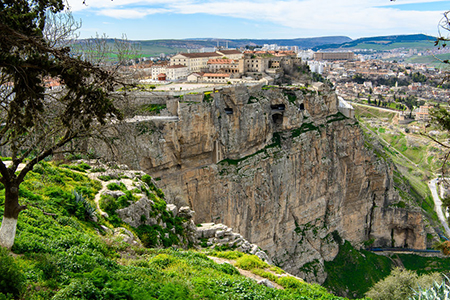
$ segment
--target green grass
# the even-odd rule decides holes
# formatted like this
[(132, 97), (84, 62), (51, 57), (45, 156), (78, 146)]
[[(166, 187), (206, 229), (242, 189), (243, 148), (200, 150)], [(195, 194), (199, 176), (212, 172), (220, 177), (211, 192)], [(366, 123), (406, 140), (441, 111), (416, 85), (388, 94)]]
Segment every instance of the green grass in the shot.
[(267, 268), (270, 266), (268, 264), (262, 261), (256, 256), (254, 255), (244, 254), (243, 256), (239, 257), (236, 261), (235, 265), (240, 268), (245, 270), (249, 270), (257, 268), (262, 269)]
[(441, 60), (449, 60), (450, 58), (450, 54), (448, 53), (444, 53), (446, 54), (438, 54), (434, 56), (430, 55), (426, 56), (413, 56), (405, 59), (405, 63), (412, 63), (425, 64), (433, 66), (438, 68), (442, 67), (446, 67), (448, 66), (440, 61)]
[(389, 275), (392, 266), (392, 262), (388, 257), (380, 256), (364, 250), (359, 251), (352, 247), (350, 243), (346, 241), (343, 245), (340, 245), (338, 254), (333, 261), (328, 262), (324, 261), (325, 269), (328, 275), (324, 285), (328, 290), (338, 294), (348, 293), (351, 298), (362, 297), (368, 291), (371, 286), (380, 280)]
[(209, 254), (209, 255), (217, 257), (222, 258), (233, 260), (237, 259), (243, 256), (244, 255), (242, 252), (236, 251), (214, 251)]
[(143, 105), (138, 109), (142, 112), (146, 112), (150, 113), (159, 114), (161, 111), (162, 110), (166, 108), (166, 105), (154, 104), (147, 104)]
[[(114, 221), (100, 217), (97, 223), (88, 220), (75, 201), (74, 191), (82, 193), (90, 202), (101, 186), (98, 182), (90, 180), (86, 175), (64, 168), (59, 168), (49, 163), (40, 163), (26, 177), (20, 188), (20, 203), (29, 207), (19, 215), (16, 239), (12, 250), (15, 255), (5, 258), (4, 254), (0, 253), (0, 299), (6, 299), (6, 293), (15, 293), (15, 298), (31, 300), (94, 299), (100, 300), (109, 299), (254, 299), (344, 299), (328, 293), (322, 287), (301, 283), (297, 279), (286, 278), (279, 282), (287, 289), (281, 290), (267, 288), (239, 274), (235, 267), (228, 264), (218, 265), (199, 252), (174, 249), (157, 249), (135, 248), (109, 235), (100, 225), (112, 228), (113, 223), (125, 227), (141, 237), (143, 244), (151, 245), (153, 236), (159, 236), (161, 246), (167, 247), (171, 245), (173, 238), (182, 233), (181, 220), (173, 217), (165, 208), (165, 202), (156, 194), (158, 190), (157, 186), (148, 187), (147, 192), (155, 203), (154, 208), (157, 214), (161, 214), (167, 228), (150, 227), (134, 228), (122, 223), (120, 219)], [(242, 260), (241, 265), (263, 267), (267, 265), (254, 257)], [(236, 252), (223, 252), (227, 258), (242, 256)], [(4, 189), (0, 189), (0, 204), (4, 203)], [(3, 205), (0, 205), (0, 220), (3, 215)], [(151, 182), (150, 177), (143, 177), (147, 182)], [(3, 283), (12, 282), (12, 286)]]
[(447, 274), (450, 267), (450, 257), (443, 258), (435, 257), (424, 257), (416, 255), (395, 254), (391, 256), (394, 258), (399, 258), (402, 262), (406, 269), (416, 271), (418, 275), (427, 274), (433, 272), (438, 272), (442, 273)]
[(355, 115), (359, 117), (373, 118), (377, 118), (382, 119), (387, 118), (390, 123), (397, 113), (393, 112), (388, 112), (380, 110), (374, 107), (368, 107), (364, 106), (354, 105), (355, 111)]

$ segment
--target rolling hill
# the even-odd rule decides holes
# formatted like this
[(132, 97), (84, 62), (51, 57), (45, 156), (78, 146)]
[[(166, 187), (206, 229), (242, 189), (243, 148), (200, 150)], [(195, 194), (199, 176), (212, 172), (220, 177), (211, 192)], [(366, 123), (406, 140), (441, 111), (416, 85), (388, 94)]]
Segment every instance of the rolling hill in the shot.
[(354, 49), (364, 49), (383, 50), (387, 50), (404, 47), (405, 48), (428, 49), (433, 47), (436, 37), (426, 35), (422, 34), (416, 34), (412, 35), (399, 35), (387, 36), (371, 37), (361, 38), (343, 43), (339, 45), (337, 44), (319, 45), (313, 48), (314, 51), (325, 50), (336, 50), (343, 49), (347, 50)]

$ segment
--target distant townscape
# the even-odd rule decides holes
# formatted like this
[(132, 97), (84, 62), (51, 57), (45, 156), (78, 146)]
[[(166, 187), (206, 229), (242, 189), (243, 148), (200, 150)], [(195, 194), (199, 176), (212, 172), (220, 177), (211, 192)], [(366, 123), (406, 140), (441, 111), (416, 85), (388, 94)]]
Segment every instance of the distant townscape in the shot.
[[(422, 47), (415, 49), (403, 47), (380, 51), (372, 49), (361, 49), (345, 50), (341, 48), (315, 51), (311, 49), (302, 50), (297, 46), (280, 46), (276, 44), (267, 44), (257, 47), (243, 47), (231, 49), (225, 46), (188, 49), (184, 52), (171, 55), (162, 54), (158, 57), (143, 57), (129, 67), (135, 72), (135, 78), (155, 91), (170, 91), (184, 94), (190, 91), (197, 91), (202, 88), (234, 84), (272, 84), (285, 73), (290, 66), (306, 64), (313, 73), (316, 81), (326, 81), (334, 87), (338, 95), (344, 99), (404, 111), (405, 116), (414, 117), (419, 120), (428, 120), (428, 107), (443, 101), (450, 95), (447, 84), (443, 84), (443, 74), (441, 68), (437, 68), (439, 57), (448, 53), (448, 49), (426, 49)], [(411, 59), (435, 57), (433, 63), (410, 63)], [(49, 82), (48, 87), (56, 84)]]

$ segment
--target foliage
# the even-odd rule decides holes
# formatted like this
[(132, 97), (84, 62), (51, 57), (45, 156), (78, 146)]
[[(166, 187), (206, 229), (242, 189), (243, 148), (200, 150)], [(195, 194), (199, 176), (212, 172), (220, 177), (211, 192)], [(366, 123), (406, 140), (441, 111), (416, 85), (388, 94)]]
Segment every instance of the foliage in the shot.
[(269, 265), (261, 260), (255, 255), (244, 254), (243, 256), (239, 257), (236, 261), (235, 265), (240, 268), (245, 270), (249, 270), (257, 268), (264, 268), (269, 267)]
[(88, 164), (84, 163), (79, 163), (81, 164), (73, 165), (61, 164), (60, 167), (66, 168), (77, 171), (81, 172), (85, 172), (91, 168)]
[(424, 287), (419, 284), (418, 290), (414, 290), (413, 296), (408, 299), (413, 300), (433, 300), (450, 299), (450, 286), (447, 284), (449, 280), (446, 276), (444, 280), (434, 281), (432, 285), (428, 288)]
[(25, 286), (25, 277), (21, 271), (19, 267), (6, 249), (0, 247), (0, 295), (4, 294), (5, 296), (9, 294), (15, 297), (19, 296), (23, 290)]
[(166, 108), (166, 105), (154, 104), (144, 104), (146, 105), (142, 105), (140, 109), (141, 112), (146, 112), (155, 114), (159, 114), (161, 111), (162, 110)]
[(388, 275), (391, 269), (392, 263), (388, 257), (380, 256), (364, 250), (357, 251), (347, 240), (345, 243), (340, 245), (338, 254), (333, 261), (328, 262), (324, 261), (325, 270), (328, 275), (326, 280), (323, 286), (335, 293), (341, 295), (345, 293), (350, 297), (363, 297), (372, 285)]
[[(0, 254), (0, 278), (5, 275), (16, 279), (10, 282), (21, 286), (17, 295), (23, 299), (37, 300), (48, 299), (95, 299), (99, 300), (120, 299), (298, 299), (343, 299), (327, 293), (322, 287), (302, 283), (300, 286), (290, 279), (283, 279), (287, 289), (283, 290), (270, 289), (240, 275), (236, 268), (229, 264), (216, 264), (202, 253), (172, 249), (134, 249), (127, 245), (114, 243), (98, 234), (104, 230), (98, 225), (111, 226), (100, 218), (99, 225), (76, 216), (74, 189), (78, 194), (81, 189), (88, 189), (82, 195), (90, 194), (91, 189), (98, 191), (99, 187), (83, 174), (42, 162), (34, 171), (29, 172), (21, 189), (21, 201), (30, 206), (18, 221), (18, 233), (15, 244), (12, 249), (18, 255), (12, 256)], [(168, 228), (148, 228), (157, 231), (162, 236), (174, 229), (177, 234), (181, 234), (179, 225), (182, 220), (172, 217), (165, 209), (165, 202), (156, 195), (158, 204), (154, 207), (163, 217)], [(265, 263), (254, 257), (255, 263), (249, 264), (266, 267)], [(19, 271), (11, 275), (3, 269), (6, 264), (10, 265), (5, 269)], [(241, 256), (236, 252), (227, 252), (226, 257)], [(0, 299), (7, 299), (4, 290), (0, 290)], [(4, 195), (4, 190), (0, 190), (0, 200)], [(0, 207), (0, 217), (4, 211)], [(8, 293), (14, 290), (8, 287)]]
[(107, 186), (108, 189), (114, 191), (126, 191), (126, 189), (125, 185), (121, 182), (120, 183), (112, 182), (114, 183), (109, 183)]
[[(444, 255), (450, 255), (450, 241), (445, 241), (439, 244), (435, 247), (436, 249), (441, 251)], [(445, 205), (447, 208), (449, 205), (448, 201)]]
[(365, 295), (375, 300), (403, 300), (408, 298), (413, 295), (413, 290), (419, 287), (427, 288), (431, 286), (435, 280), (441, 281), (440, 275), (436, 273), (419, 277), (415, 272), (407, 270), (403, 270), (399, 268), (395, 268), (388, 277), (376, 283)]
[[(80, 147), (80, 140), (100, 132), (109, 120), (122, 120), (122, 112), (116, 107), (120, 94), (113, 93), (119, 85), (128, 86), (117, 73), (127, 57), (127, 43), (121, 42), (122, 47), (118, 47), (119, 56), (115, 64), (100, 64), (105, 51), (85, 51), (82, 56), (73, 52), (66, 42), (78, 25), (68, 13), (66, 22), (57, 22), (58, 18), (53, 16), (64, 11), (66, 2), (62, 0), (21, 0), (17, 1), (3, 1), (1, 5), (0, 24), (0, 120), (2, 126), (0, 130), (0, 142), (5, 151), (10, 153), (13, 162), (7, 167), (0, 159), (0, 181), (7, 191), (4, 204), (4, 218), (16, 219), (27, 207), (18, 203), (18, 190), (28, 172), (39, 162), (59, 151), (73, 151)], [(0, 246), (10, 248), (14, 240), (15, 229), (7, 231), (2, 227)], [(91, 50), (102, 43), (100, 38), (92, 45)], [(25, 167), (18, 172), (18, 168), (20, 163), (26, 163)], [(55, 84), (59, 85), (57, 89), (50, 88)], [(79, 165), (81, 171), (84, 167)], [(88, 46), (90, 41), (85, 41)]]
[(242, 252), (236, 251), (214, 251), (209, 254), (212, 256), (234, 260), (239, 258), (243, 256), (244, 255)]

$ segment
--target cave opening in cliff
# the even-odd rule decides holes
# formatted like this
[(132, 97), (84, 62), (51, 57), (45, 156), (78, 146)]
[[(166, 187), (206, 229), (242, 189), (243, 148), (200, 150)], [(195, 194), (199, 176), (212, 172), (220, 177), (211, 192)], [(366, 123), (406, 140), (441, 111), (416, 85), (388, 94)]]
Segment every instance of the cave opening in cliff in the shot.
[(271, 105), (271, 109), (273, 110), (284, 111), (285, 109), (285, 105), (283, 104), (278, 104), (274, 105)]
[(283, 115), (281, 114), (273, 114), (272, 117), (273, 122), (277, 125), (281, 125), (283, 122)]
[(229, 115), (233, 114), (233, 109), (231, 108), (226, 108), (224, 109), (226, 114)]
[(305, 110), (304, 104), (302, 102), (299, 107), (299, 108), (301, 111)]

